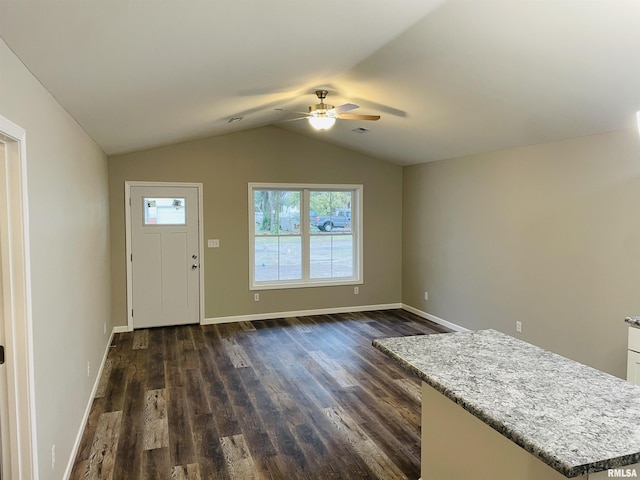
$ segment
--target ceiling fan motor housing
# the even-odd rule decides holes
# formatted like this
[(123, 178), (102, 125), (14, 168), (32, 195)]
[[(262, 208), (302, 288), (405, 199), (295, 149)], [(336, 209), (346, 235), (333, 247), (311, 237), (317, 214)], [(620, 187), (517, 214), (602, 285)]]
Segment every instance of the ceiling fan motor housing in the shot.
[(315, 116), (323, 116), (327, 115), (327, 110), (335, 109), (333, 105), (326, 104), (321, 102), (321, 103), (310, 106), (309, 107), (309, 113)]
[(337, 115), (332, 115), (331, 111), (328, 115), (326, 111), (331, 110), (335, 108), (333, 105), (325, 104), (324, 101), (329, 91), (325, 90), (316, 90), (316, 94), (320, 101), (320, 103), (310, 106), (309, 107), (309, 113), (315, 116), (323, 117), (326, 116), (337, 117)]

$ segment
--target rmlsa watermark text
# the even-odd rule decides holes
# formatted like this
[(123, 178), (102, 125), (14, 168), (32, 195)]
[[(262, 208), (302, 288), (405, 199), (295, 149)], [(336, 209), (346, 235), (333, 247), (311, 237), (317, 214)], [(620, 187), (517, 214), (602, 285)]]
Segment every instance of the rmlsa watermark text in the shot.
[(635, 468), (618, 468), (616, 469), (608, 469), (608, 477), (613, 478), (638, 478), (638, 474)]

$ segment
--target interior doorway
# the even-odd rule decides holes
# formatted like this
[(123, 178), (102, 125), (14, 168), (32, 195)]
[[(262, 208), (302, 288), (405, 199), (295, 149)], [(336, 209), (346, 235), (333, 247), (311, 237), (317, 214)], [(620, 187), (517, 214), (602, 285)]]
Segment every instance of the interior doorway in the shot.
[(34, 390), (30, 279), (26, 166), (26, 131), (0, 115), (0, 290), (2, 299), (0, 307), (0, 362), (4, 358), (4, 363), (0, 364), (0, 434), (3, 478), (33, 479), (37, 477)]
[[(10, 458), (10, 447), (9, 430), (4, 423), (8, 417), (8, 394), (7, 389), (8, 385), (5, 362), (3, 360), (0, 364), (0, 480), (10, 478), (10, 462), (4, 462), (3, 458)], [(0, 275), (0, 345), (2, 349), (6, 344), (6, 339), (4, 334), (5, 324), (4, 318), (3, 285), (3, 275)], [(0, 157), (5, 157), (5, 147), (3, 143), (0, 143)], [(0, 254), (0, 272), (4, 271), (2, 260), (2, 256)]]

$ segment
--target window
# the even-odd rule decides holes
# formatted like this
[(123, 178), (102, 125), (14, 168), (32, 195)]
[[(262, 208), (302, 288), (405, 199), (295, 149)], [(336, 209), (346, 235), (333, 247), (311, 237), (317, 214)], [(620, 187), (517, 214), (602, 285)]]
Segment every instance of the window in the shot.
[(186, 198), (148, 198), (144, 197), (144, 225), (186, 225), (186, 216), (185, 212), (186, 202)]
[(361, 222), (362, 185), (315, 185), (259, 184), (251, 183), (249, 187), (250, 251), (250, 289), (257, 289), (298, 287), (361, 283), (362, 272)]

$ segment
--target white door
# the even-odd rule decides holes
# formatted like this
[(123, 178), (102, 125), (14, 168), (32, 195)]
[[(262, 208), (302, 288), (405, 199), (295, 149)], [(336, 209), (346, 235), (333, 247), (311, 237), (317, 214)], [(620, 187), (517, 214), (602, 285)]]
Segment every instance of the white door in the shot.
[(134, 328), (140, 328), (199, 323), (200, 290), (199, 225), (199, 196), (197, 187), (177, 186), (132, 186), (130, 192), (131, 210), (132, 315)]

